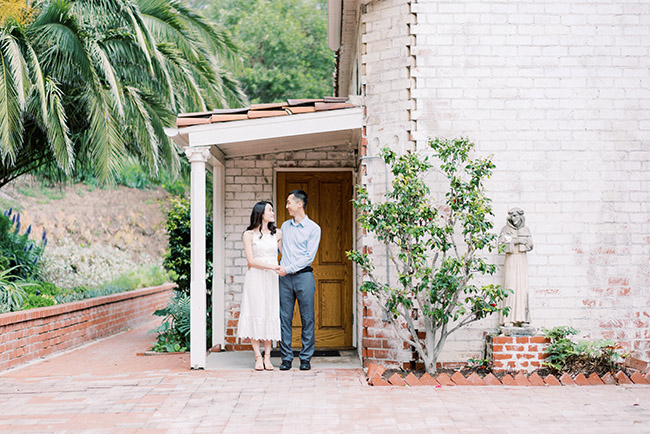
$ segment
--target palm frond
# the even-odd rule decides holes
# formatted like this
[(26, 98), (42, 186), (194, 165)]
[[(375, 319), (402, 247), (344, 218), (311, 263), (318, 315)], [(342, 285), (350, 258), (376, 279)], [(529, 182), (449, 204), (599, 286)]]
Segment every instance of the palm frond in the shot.
[(67, 123), (65, 112), (63, 106), (63, 94), (55, 82), (51, 78), (46, 78), (46, 98), (47, 110), (43, 113), (43, 117), (46, 127), (46, 131), (51, 149), (60, 168), (68, 175), (72, 168), (74, 160), (74, 149)]
[(165, 63), (166, 68), (176, 84), (175, 91), (180, 92), (176, 96), (178, 100), (183, 102), (178, 106), (178, 110), (205, 111), (206, 107), (200, 88), (196, 82), (193, 75), (193, 68), (182, 53), (170, 44), (159, 44), (158, 48), (166, 60)]
[(125, 9), (129, 20), (134, 31), (138, 47), (139, 47), (145, 57), (146, 63), (151, 74), (154, 74), (151, 52), (155, 46), (155, 42), (153, 38), (149, 33), (143, 21), (137, 5), (131, 2), (127, 2), (125, 5)]
[(127, 99), (129, 110), (128, 109), (130, 127), (136, 141), (136, 148), (141, 159), (144, 159), (150, 172), (154, 174), (158, 173), (158, 155), (159, 143), (158, 138), (152, 124), (150, 115), (140, 95), (138, 89), (129, 86), (125, 88), (125, 95)]
[(15, 161), (17, 150), (21, 147), (23, 140), (23, 129), (22, 116), (25, 104), (25, 75), (24, 60), (17, 60), (16, 56), (22, 57), (13, 38), (6, 34), (0, 34), (0, 151), (3, 163), (11, 165)]
[(103, 76), (109, 84), (110, 90), (115, 102), (115, 107), (122, 118), (124, 118), (124, 110), (122, 98), (122, 91), (120, 88), (119, 82), (112, 64), (109, 58), (102, 47), (97, 43), (90, 42), (89, 44), (88, 51), (95, 61), (94, 63)]
[(87, 96), (90, 119), (90, 127), (84, 136), (92, 155), (96, 175), (99, 181), (106, 183), (113, 181), (115, 175), (121, 167), (125, 155), (124, 142), (121, 133), (122, 129), (114, 106), (114, 102), (105, 89), (96, 86)]

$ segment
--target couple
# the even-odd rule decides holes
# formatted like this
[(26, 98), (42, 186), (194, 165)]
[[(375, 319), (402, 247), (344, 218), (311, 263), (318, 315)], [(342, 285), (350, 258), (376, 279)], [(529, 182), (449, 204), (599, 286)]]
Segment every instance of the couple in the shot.
[[(286, 208), (292, 219), (283, 223), (281, 229), (276, 229), (273, 208), (271, 202), (259, 202), (253, 207), (249, 226), (242, 236), (248, 267), (244, 283), (238, 331), (238, 338), (250, 338), (255, 356), (255, 370), (274, 370), (270, 357), (272, 340), (280, 340), (282, 362), (279, 370), (288, 370), (292, 368), (293, 352), (291, 347), (293, 313), (296, 300), (298, 301), (302, 324), (302, 349), (299, 354), (301, 370), (310, 370), (315, 346), (314, 324), (315, 320), (314, 305), (315, 283), (311, 265), (315, 257), (320, 240), (321, 228), (305, 214), (308, 198), (303, 190), (293, 190), (287, 198)], [(260, 341), (264, 342), (264, 359), (260, 350)], [(277, 259), (278, 250), (283, 254), (279, 265)]]

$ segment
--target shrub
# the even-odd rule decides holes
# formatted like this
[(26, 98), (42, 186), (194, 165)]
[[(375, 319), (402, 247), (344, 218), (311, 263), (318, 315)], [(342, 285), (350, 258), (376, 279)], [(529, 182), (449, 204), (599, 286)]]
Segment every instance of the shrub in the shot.
[(22, 306), (22, 310), (51, 306), (57, 303), (53, 297), (40, 294), (41, 295), (32, 294), (28, 294), (23, 302)]
[(0, 269), (14, 268), (14, 272), (6, 276), (8, 278), (41, 280), (41, 264), (40, 260), (44, 249), (47, 244), (48, 239), (45, 231), (43, 231), (40, 241), (36, 242), (30, 239), (31, 231), (31, 224), (21, 235), (21, 215), (10, 208), (0, 216)]
[(157, 332), (157, 341), (152, 350), (158, 352), (167, 352), (184, 351), (190, 348), (190, 299), (189, 295), (177, 292), (165, 308), (155, 311), (153, 315), (164, 317), (163, 322), (159, 327), (150, 331), (149, 333)]
[(610, 340), (583, 340), (575, 342), (569, 337), (578, 334), (579, 331), (571, 327), (559, 326), (552, 329), (542, 329), (551, 342), (545, 351), (547, 355), (544, 365), (551, 369), (555, 374), (566, 372), (573, 375), (580, 373), (588, 375), (594, 372), (599, 375), (603, 375), (608, 372), (615, 372), (621, 368), (620, 362), (628, 355), (619, 353), (621, 347)]
[(26, 288), (26, 297), (23, 301), (21, 309), (24, 310), (41, 307), (50, 306), (56, 304), (56, 296), (63, 292), (63, 290), (52, 283), (46, 282), (34, 282), (34, 284)]
[[(177, 197), (174, 197), (169, 199), (169, 208), (167, 212), (166, 228), (168, 236), (168, 250), (165, 255), (163, 265), (168, 271), (173, 272), (175, 282), (178, 286), (178, 291), (183, 293), (189, 295), (190, 291), (190, 274), (191, 269), (190, 258), (191, 221), (190, 214), (190, 204), (188, 200)], [(211, 220), (206, 219), (206, 286), (208, 294), (211, 294), (212, 282), (213, 230)]]

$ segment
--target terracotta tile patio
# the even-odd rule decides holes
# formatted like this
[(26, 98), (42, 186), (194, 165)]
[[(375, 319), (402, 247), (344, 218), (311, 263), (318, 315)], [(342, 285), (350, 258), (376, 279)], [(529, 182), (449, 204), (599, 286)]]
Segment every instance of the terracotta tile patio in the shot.
[(296, 370), (258, 373), (248, 369), (214, 371), (188, 371), (189, 361), (186, 355), (156, 356), (136, 356), (151, 344), (153, 337), (145, 333), (156, 325), (151, 323), (138, 328), (46, 360), (0, 374), (0, 431), (5, 432), (193, 432), (280, 432), (284, 433), (359, 432), (383, 433), (404, 432), (467, 433), (646, 433), (650, 431), (650, 385), (631, 385), (578, 387), (518, 387), (514, 386), (434, 387), (370, 387), (360, 369), (314, 369), (308, 372)]

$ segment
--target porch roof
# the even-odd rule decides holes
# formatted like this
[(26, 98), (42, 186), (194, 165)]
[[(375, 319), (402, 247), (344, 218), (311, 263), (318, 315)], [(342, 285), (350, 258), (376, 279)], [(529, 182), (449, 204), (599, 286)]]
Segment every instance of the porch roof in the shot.
[(360, 137), (363, 118), (362, 108), (348, 102), (346, 98), (325, 98), (317, 99), (289, 100), (285, 103), (260, 104), (240, 109), (226, 109), (207, 112), (179, 114), (176, 128), (166, 128), (166, 134), (182, 147), (211, 146), (214, 155), (220, 159), (337, 145), (357, 142)]

